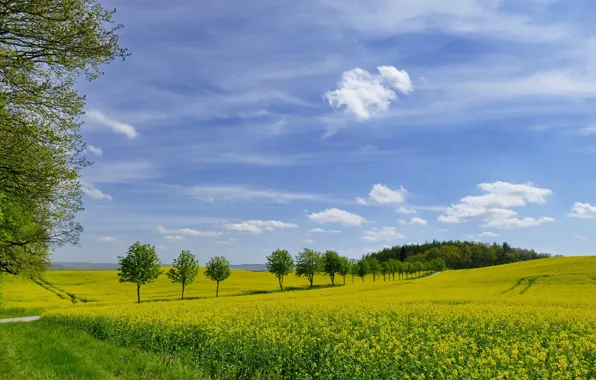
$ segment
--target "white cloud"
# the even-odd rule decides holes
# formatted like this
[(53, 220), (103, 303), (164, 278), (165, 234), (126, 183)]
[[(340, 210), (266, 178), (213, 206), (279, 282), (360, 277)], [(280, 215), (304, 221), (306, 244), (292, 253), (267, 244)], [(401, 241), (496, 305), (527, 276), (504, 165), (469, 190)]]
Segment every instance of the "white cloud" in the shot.
[(366, 200), (361, 197), (356, 197), (355, 200), (360, 204), (366, 205), (369, 204), (400, 204), (404, 202), (407, 191), (402, 185), (398, 190), (393, 190), (384, 185), (380, 184), (375, 184), (372, 188), (368, 195), (370, 199)]
[(187, 228), (170, 230), (160, 225), (157, 226), (157, 231), (162, 234), (177, 235), (197, 237), (197, 236), (208, 237), (216, 237), (222, 235), (222, 232), (210, 231), (202, 231), (194, 229)]
[(401, 239), (406, 236), (398, 232), (396, 228), (392, 227), (384, 227), (382, 228), (375, 228), (368, 230), (364, 232), (363, 240), (378, 242), (383, 241), (391, 241)]
[(121, 242), (121, 240), (115, 237), (107, 236), (103, 236), (98, 238), (98, 241), (112, 244)]
[(574, 235), (575, 238), (582, 240), (587, 240), (587, 237), (584, 236), (579, 234)]
[(482, 232), (477, 236), (482, 237), (495, 237), (499, 236), (499, 234), (494, 232), (486, 231), (488, 232)]
[(572, 207), (571, 211), (568, 215), (569, 217), (580, 218), (596, 218), (596, 206), (593, 206), (587, 203), (575, 202), (573, 207)]
[(434, 232), (443, 233), (447, 233), (450, 231), (446, 229), (435, 229)]
[(417, 212), (415, 208), (411, 208), (403, 207), (403, 206), (399, 208), (395, 211), (399, 214), (407, 214), (405, 215), (412, 214), (416, 214)]
[(308, 200), (314, 201), (317, 200), (330, 200), (326, 198), (313, 194), (286, 192), (268, 189), (261, 189), (243, 186), (197, 186), (189, 189), (185, 192), (201, 200), (210, 202), (219, 201), (242, 201), (260, 199), (276, 203), (285, 203), (293, 201)]
[(169, 240), (174, 241), (184, 240), (184, 237), (179, 235), (169, 235), (164, 237)]
[(427, 225), (428, 223), (427, 221), (421, 218), (417, 217), (412, 217), (408, 224), (415, 225)]
[(315, 241), (310, 239), (306, 239), (302, 242), (309, 244), (311, 244), (315, 243)]
[(315, 229), (311, 229), (307, 232), (316, 233), (327, 233), (331, 234), (340, 233), (342, 232), (338, 230), (326, 230), (319, 228), (313, 228)]
[(86, 112), (86, 115), (93, 120), (99, 123), (109, 127), (117, 133), (124, 135), (129, 139), (133, 139), (137, 137), (137, 132), (135, 128), (131, 125), (112, 119), (107, 116), (101, 112), (93, 109)]
[(546, 202), (547, 197), (552, 194), (552, 190), (543, 188), (537, 188), (530, 182), (526, 184), (514, 184), (503, 182), (478, 184), (479, 189), (484, 191), (484, 195), (474, 196), (467, 196), (461, 199), (459, 203), (447, 208), (444, 214), (439, 216), (438, 220), (445, 223), (458, 223), (462, 221), (473, 219), (480, 219), (485, 223), (481, 226), (499, 228), (530, 227), (553, 221), (555, 219), (548, 217), (519, 219), (518, 213), (504, 207), (513, 207), (524, 206), (528, 203), (542, 204)]
[(87, 148), (90, 152), (97, 156), (101, 156), (103, 155), (103, 151), (101, 148), (93, 146), (94, 145), (88, 145)]
[(401, 225), (406, 225), (407, 223), (407, 221), (401, 219), (397, 221), (399, 222), (398, 223)]
[(325, 224), (326, 223), (338, 223), (347, 226), (359, 226), (363, 224), (366, 220), (362, 217), (358, 215), (342, 210), (335, 208), (327, 209), (321, 212), (317, 213), (311, 213), (308, 218), (317, 223)]
[(274, 231), (277, 229), (293, 228), (297, 228), (299, 226), (297, 224), (281, 222), (282, 221), (266, 220), (249, 220), (241, 223), (237, 223), (225, 224), (224, 227), (231, 230), (244, 232), (255, 233), (260, 233), (265, 230), (270, 231)]
[(84, 194), (92, 198), (97, 199), (104, 199), (112, 201), (113, 199), (111, 195), (104, 193), (100, 190), (96, 188), (95, 188), (93, 184), (88, 182), (83, 182), (82, 185), (83, 185), (82, 189)]
[(397, 93), (407, 94), (413, 90), (413, 86), (410, 77), (406, 71), (401, 71), (392, 66), (378, 66), (379, 74), (372, 74), (364, 69), (356, 68), (343, 73), (336, 90), (326, 92), (325, 97), (331, 106), (335, 108), (345, 107), (345, 112), (355, 115), (358, 120), (367, 120), (385, 111), (387, 111), (392, 102), (397, 101)]

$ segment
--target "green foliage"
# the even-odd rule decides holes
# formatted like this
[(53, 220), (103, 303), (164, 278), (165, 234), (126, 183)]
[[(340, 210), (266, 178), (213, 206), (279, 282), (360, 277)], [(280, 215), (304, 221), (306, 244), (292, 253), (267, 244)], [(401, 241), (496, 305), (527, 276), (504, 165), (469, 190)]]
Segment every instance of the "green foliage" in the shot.
[(364, 259), (360, 259), (362, 260), (359, 260), (356, 266), (357, 268), (357, 274), (362, 280), (362, 282), (364, 282), (364, 278), (370, 271), (369, 264), (368, 260)]
[(307, 278), (309, 282), (311, 288), (313, 285), (315, 275), (322, 270), (322, 260), (321, 253), (315, 251), (310, 249), (304, 249), (296, 258), (296, 270), (295, 272), (296, 276), (301, 277), (303, 276)]
[(185, 287), (193, 282), (199, 272), (199, 264), (194, 255), (189, 251), (183, 250), (179, 256), (173, 261), (172, 268), (167, 272), (167, 276), (171, 279), (173, 283), (180, 283), (182, 287), (182, 294), (181, 298), (184, 299), (184, 295)]
[(231, 273), (230, 265), (229, 261), (222, 256), (217, 256), (210, 259), (206, 266), (205, 274), (207, 278), (211, 279), (212, 281), (216, 281), (216, 297), (218, 297), (219, 282), (223, 281), (229, 277)]
[(322, 266), (324, 274), (330, 276), (331, 284), (334, 285), (335, 279), (335, 275), (340, 272), (342, 263), (339, 255), (336, 251), (327, 250), (322, 257)]
[(428, 262), (439, 258), (443, 260), (448, 268), (456, 269), (475, 268), (544, 258), (551, 257), (548, 253), (538, 253), (532, 250), (511, 247), (508, 243), (504, 243), (501, 245), (462, 241), (447, 241), (441, 242), (436, 240), (422, 244), (412, 244), (387, 248), (377, 252), (366, 255), (365, 258), (375, 258), (380, 262), (384, 262), (390, 259), (396, 259), (401, 261), (418, 262)]
[(127, 256), (118, 256), (118, 262), (120, 267), (118, 270), (119, 281), (134, 283), (137, 285), (137, 293), (138, 303), (140, 303), (140, 286), (155, 281), (162, 272), (161, 267), (161, 262), (155, 251), (155, 247), (148, 244), (143, 244), (137, 242), (128, 248)]
[(372, 258), (367, 259), (369, 272), (373, 275), (373, 281), (376, 281), (377, 274), (381, 272), (382, 268), (379, 262), (375, 257), (370, 257)]
[(345, 286), (346, 280), (346, 276), (351, 273), (352, 267), (351, 269), (352, 263), (352, 261), (346, 257), (343, 256), (339, 258), (340, 260), (340, 265), (338, 273), (340, 275), (343, 277), (343, 283)]
[(294, 262), (291, 256), (287, 250), (280, 250), (278, 249), (266, 258), (266, 266), (269, 272), (275, 275), (278, 279), (280, 291), (283, 291), (283, 282), (284, 276), (288, 275), (292, 270), (294, 266)]
[(82, 185), (79, 180), (79, 171), (90, 164), (82, 154), (85, 148), (80, 131), (80, 117), (83, 113), (84, 99), (75, 89), (75, 81), (82, 75), (94, 80), (100, 73), (100, 66), (118, 57), (123, 58), (128, 54), (119, 47), (117, 33), (122, 25), (113, 25), (111, 19), (113, 11), (105, 11), (96, 0), (21, 0), (23, 1), (0, 1), (0, 240), (0, 272), (36, 276), (48, 267), (50, 250), (66, 244), (77, 244), (82, 228), (75, 220), (76, 214), (82, 210)]

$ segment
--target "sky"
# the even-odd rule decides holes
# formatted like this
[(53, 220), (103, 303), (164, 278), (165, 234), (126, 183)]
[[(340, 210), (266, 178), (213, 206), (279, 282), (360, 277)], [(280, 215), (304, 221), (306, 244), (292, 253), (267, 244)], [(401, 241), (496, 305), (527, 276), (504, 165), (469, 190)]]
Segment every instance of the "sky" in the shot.
[(184, 249), (194, 252), (202, 264), (211, 256), (224, 255), (232, 264), (263, 263), (270, 252), (281, 247), (295, 254), (304, 248), (331, 249), (354, 259), (387, 246), (451, 239), (503, 242), (554, 254), (575, 255), (594, 253), (596, 218), (596, 179), (592, 174), (596, 156), (596, 41), (592, 18), (596, 7), (593, 1), (519, 0), (306, 0), (291, 2), (256, 0), (248, 2), (104, 0), (105, 8), (118, 8), (114, 20), (125, 25), (120, 40), (132, 56), (104, 67), (104, 75), (95, 81), (76, 84), (88, 100), (82, 130), (93, 165), (82, 172), (86, 210), (78, 216), (85, 229), (79, 246), (60, 247), (53, 255), (55, 261), (115, 262), (135, 240), (154, 245), (163, 262), (168, 263)]

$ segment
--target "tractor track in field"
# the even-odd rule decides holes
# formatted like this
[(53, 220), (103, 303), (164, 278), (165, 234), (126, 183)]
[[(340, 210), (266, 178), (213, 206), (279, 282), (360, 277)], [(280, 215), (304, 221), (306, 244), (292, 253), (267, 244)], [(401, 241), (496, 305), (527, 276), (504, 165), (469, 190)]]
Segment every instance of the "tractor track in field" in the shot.
[(30, 316), (26, 317), (10, 318), (4, 319), (0, 319), (0, 323), (22, 322), (30, 322), (35, 321), (40, 319), (40, 316)]

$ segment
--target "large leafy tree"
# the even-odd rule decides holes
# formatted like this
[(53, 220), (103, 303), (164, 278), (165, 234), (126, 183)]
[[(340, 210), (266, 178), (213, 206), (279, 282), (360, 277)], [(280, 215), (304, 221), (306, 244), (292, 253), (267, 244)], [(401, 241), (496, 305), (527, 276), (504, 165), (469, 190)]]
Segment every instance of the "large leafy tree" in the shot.
[(49, 264), (49, 254), (53, 248), (66, 244), (78, 242), (82, 228), (75, 220), (75, 216), (82, 208), (82, 187), (79, 180), (79, 171), (90, 163), (82, 155), (84, 148), (79, 126), (85, 99), (75, 90), (75, 82), (81, 75), (92, 81), (101, 74), (100, 67), (116, 58), (126, 58), (127, 52), (119, 47), (118, 32), (122, 26), (112, 23), (113, 11), (104, 10), (96, 0), (2, 0), (0, 4), (0, 271), (15, 274), (37, 274)]
[(310, 249), (304, 249), (296, 258), (296, 269), (295, 274), (299, 277), (305, 277), (308, 279), (311, 289), (313, 286), (314, 278), (316, 274), (321, 271), (322, 267), (322, 262), (321, 253), (315, 251)]
[(283, 291), (283, 283), (284, 277), (288, 275), (292, 270), (294, 266), (294, 262), (291, 256), (287, 250), (275, 250), (271, 255), (266, 257), (266, 266), (269, 272), (275, 275), (278, 279), (280, 291)]
[(140, 291), (141, 286), (149, 283), (155, 281), (162, 272), (161, 267), (161, 262), (155, 251), (155, 247), (148, 244), (143, 244), (137, 242), (128, 248), (127, 256), (119, 256), (118, 261), (119, 265), (118, 274), (120, 282), (126, 282), (135, 283), (137, 287), (137, 298), (139, 304), (141, 302)]
[(376, 258), (372, 257), (368, 259), (367, 258), (369, 271), (373, 276), (373, 281), (377, 281), (376, 280), (377, 275), (381, 272), (382, 268), (379, 262)]
[(181, 284), (182, 290), (181, 298), (184, 299), (184, 294), (186, 286), (193, 283), (199, 272), (199, 264), (194, 255), (189, 251), (183, 250), (179, 256), (173, 261), (172, 268), (167, 272), (167, 276), (171, 279), (173, 283), (177, 283)]
[(206, 277), (216, 282), (216, 297), (218, 297), (219, 283), (223, 281), (229, 277), (231, 273), (230, 265), (229, 261), (222, 256), (218, 256), (210, 259), (210, 261), (206, 264), (206, 268), (205, 273)]

